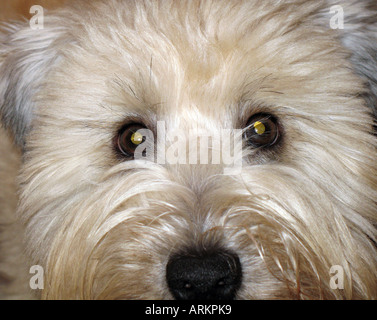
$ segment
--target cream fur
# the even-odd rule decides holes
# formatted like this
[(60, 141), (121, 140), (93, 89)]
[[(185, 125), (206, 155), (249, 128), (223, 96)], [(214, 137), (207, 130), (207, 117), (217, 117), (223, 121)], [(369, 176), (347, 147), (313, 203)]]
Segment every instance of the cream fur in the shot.
[[(186, 248), (223, 248), (237, 253), (242, 264), (243, 280), (237, 299), (377, 299), (377, 231), (377, 163), (376, 138), (373, 134), (373, 119), (364, 94), (371, 98), (372, 81), (367, 86), (364, 75), (350, 57), (350, 50), (343, 44), (344, 35), (330, 29), (324, 16), (331, 3), (324, 1), (269, 1), (263, 0), (235, 1), (135, 1), (103, 1), (75, 1), (65, 9), (47, 15), (44, 31), (34, 37), (27, 27), (17, 26), (3, 36), (0, 59), (0, 104), (4, 125), (14, 133), (16, 141), (23, 147), (23, 162), (18, 181), (20, 195), (17, 214), (25, 231), (27, 266), (40, 265), (45, 269), (45, 289), (34, 293), (45, 299), (172, 299), (165, 280), (165, 270), (170, 255)], [(231, 176), (223, 175), (224, 165), (153, 165), (132, 169), (138, 163), (121, 161), (115, 154), (112, 142), (119, 128), (127, 119), (137, 117), (153, 129), (157, 120), (165, 121), (168, 130), (198, 128), (217, 136), (220, 129), (243, 128), (249, 117), (259, 112), (270, 112), (280, 120), (284, 129), (284, 138), (279, 148), (268, 152), (249, 150), (240, 175)], [(344, 290), (330, 289), (330, 267), (341, 265), (345, 272)], [(7, 206), (14, 205), (11, 179), (1, 188), (11, 193), (0, 198)], [(9, 271), (9, 232), (6, 240), (2, 240), (1, 255)], [(349, 0), (349, 6), (358, 12), (370, 12)], [(2, 205), (1, 215), (11, 216), (13, 210)], [(31, 62), (39, 65), (38, 69), (30, 69)], [(0, 163), (9, 163), (2, 153)], [(370, 26), (370, 32), (375, 36), (376, 27)], [(10, 172), (6, 179), (15, 178)]]

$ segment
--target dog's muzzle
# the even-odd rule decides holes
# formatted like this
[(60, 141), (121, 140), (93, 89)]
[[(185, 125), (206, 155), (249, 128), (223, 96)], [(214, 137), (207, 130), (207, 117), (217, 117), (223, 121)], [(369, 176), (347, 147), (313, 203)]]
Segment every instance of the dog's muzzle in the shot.
[(166, 270), (166, 276), (169, 289), (176, 300), (231, 300), (235, 298), (238, 290), (240, 288), (242, 279), (242, 270), (240, 261), (237, 255), (226, 251), (213, 251), (215, 252), (193, 253), (188, 253), (173, 255), (168, 262)]

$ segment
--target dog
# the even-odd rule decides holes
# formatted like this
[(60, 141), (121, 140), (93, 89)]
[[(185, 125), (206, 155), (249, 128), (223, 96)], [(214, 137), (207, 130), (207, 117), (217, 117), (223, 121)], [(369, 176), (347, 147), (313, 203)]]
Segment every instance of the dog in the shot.
[[(0, 290), (2, 298), (75, 299), (175, 299), (179, 300), (286, 299), (377, 299), (377, 144), (375, 126), (377, 99), (377, 8), (373, 0), (262, 0), (98, 0), (69, 2), (64, 8), (43, 12), (43, 24), (37, 13), (33, 20), (5, 24), (0, 37), (0, 109), (2, 121), (0, 167)], [(42, 274), (37, 283), (32, 280)]]

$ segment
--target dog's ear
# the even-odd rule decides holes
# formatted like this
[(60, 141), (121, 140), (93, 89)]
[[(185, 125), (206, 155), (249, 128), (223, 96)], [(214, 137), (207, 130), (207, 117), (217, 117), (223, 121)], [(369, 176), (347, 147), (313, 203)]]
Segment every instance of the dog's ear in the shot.
[[(351, 60), (356, 73), (364, 79), (369, 91), (364, 97), (368, 105), (377, 119), (377, 4), (375, 0), (365, 0), (339, 1), (337, 0), (334, 12), (338, 9), (344, 16), (344, 25), (338, 30), (340, 39), (345, 47), (352, 52)], [(329, 1), (334, 3), (334, 0)]]
[(33, 116), (34, 98), (43, 80), (59, 58), (59, 43), (64, 36), (65, 32), (56, 21), (41, 29), (33, 29), (28, 22), (4, 25), (0, 32), (0, 112), (2, 125), (13, 133), (14, 141), (23, 148), (25, 137), (29, 130)]
[(343, 43), (352, 53), (351, 61), (357, 73), (366, 80), (369, 91), (369, 93), (365, 94), (365, 98), (369, 106), (372, 110), (377, 120), (377, 6), (373, 16), (373, 17), (369, 22), (364, 20), (364, 23), (360, 24), (359, 28), (354, 29), (353, 32), (347, 32), (347, 29), (343, 34)]

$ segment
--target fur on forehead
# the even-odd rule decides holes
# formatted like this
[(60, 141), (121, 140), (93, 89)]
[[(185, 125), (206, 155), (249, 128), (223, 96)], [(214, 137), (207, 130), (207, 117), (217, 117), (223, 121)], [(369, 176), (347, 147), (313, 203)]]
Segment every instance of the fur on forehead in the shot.
[[(360, 11), (369, 12), (364, 9), (372, 4), (371, 0), (358, 1), (349, 0), (345, 3), (346, 22), (350, 26), (344, 31), (330, 30), (328, 24), (330, 6), (339, 3), (335, 0), (321, 1), (310, 1), (294, 0), (278, 4), (274, 1), (238, 1), (236, 6), (233, 1), (174, 1), (170, 0), (158, 1), (126, 1), (116, 0), (98, 1), (72, 1), (71, 6), (77, 9), (45, 14), (45, 29), (34, 31), (25, 23), (6, 27), (0, 37), (0, 109), (3, 124), (14, 133), (15, 141), (22, 146), (32, 123), (36, 94), (45, 86), (48, 75), (65, 55), (76, 43), (81, 50), (101, 53), (102, 48), (111, 49), (119, 54), (135, 73), (132, 77), (150, 81), (150, 69), (158, 70), (157, 62), (165, 61), (165, 65), (174, 65), (169, 59), (176, 59), (183, 67), (179, 72), (183, 70), (187, 79), (198, 81), (198, 88), (212, 85), (212, 80), (217, 77), (221, 79), (222, 74), (219, 68), (219, 61), (232, 60), (232, 53), (243, 50), (245, 55), (253, 48), (258, 48), (259, 44), (268, 44), (270, 57), (262, 57), (266, 60), (275, 58), (272, 50), (288, 53), (289, 49), (278, 39), (293, 36), (288, 42), (303, 39), (294, 38), (294, 30), (299, 27), (305, 29), (308, 36), (314, 24), (322, 24), (326, 34), (334, 33), (342, 42), (345, 47), (353, 52), (351, 59), (355, 72), (365, 80), (364, 97), (372, 110), (376, 109), (377, 95), (377, 48), (375, 44), (377, 25), (373, 19), (377, 14), (373, 11), (360, 15)], [(316, 49), (314, 44), (308, 47), (307, 55), (313, 54), (308, 63), (326, 49)], [(295, 62), (295, 54), (287, 54), (279, 59), (293, 59), (284, 63)], [(149, 64), (147, 69), (137, 64), (141, 61)], [(223, 96), (236, 89), (229, 88), (223, 92)], [(153, 52), (159, 55), (158, 59), (153, 59)], [(238, 70), (243, 69), (241, 60)], [(127, 46), (127, 50), (122, 51), (123, 46)], [(178, 55), (171, 56), (174, 50)], [(139, 71), (144, 69), (145, 76)]]

